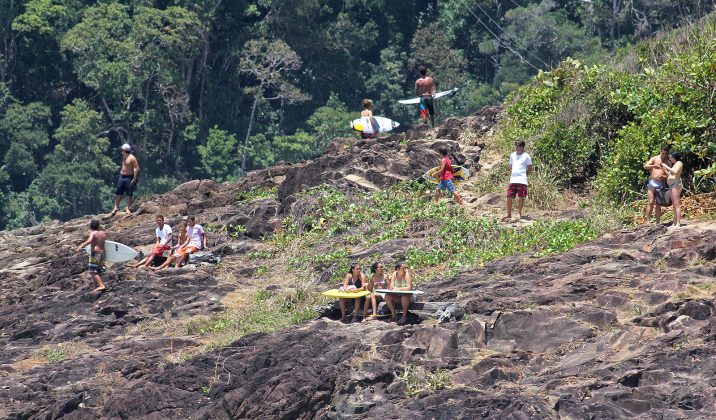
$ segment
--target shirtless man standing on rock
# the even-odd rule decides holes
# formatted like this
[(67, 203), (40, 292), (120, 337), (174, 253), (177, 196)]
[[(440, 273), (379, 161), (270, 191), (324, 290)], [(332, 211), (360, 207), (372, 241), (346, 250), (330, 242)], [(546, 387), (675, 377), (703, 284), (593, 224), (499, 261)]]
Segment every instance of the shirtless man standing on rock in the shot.
[(103, 272), (105, 255), (104, 254), (104, 248), (107, 237), (105, 232), (100, 230), (100, 224), (98, 220), (92, 220), (90, 224), (90, 231), (88, 239), (78, 246), (76, 250), (77, 252), (81, 252), (86, 245), (90, 245), (90, 252), (87, 272), (88, 272), (96, 287), (93, 291), (100, 292), (106, 288), (102, 280), (101, 275)]
[(655, 221), (658, 225), (660, 221), (661, 211), (661, 206), (655, 202), (654, 190), (664, 188), (664, 184), (668, 176), (665, 170), (663, 169), (662, 164), (671, 165), (671, 162), (669, 158), (669, 146), (664, 145), (661, 149), (660, 154), (649, 159), (643, 167), (647, 170), (651, 171), (649, 180), (647, 184), (648, 200), (648, 205), (645, 217), (645, 222), (648, 223), (651, 218), (652, 211), (655, 206)]
[(119, 209), (119, 205), (123, 195), (127, 195), (127, 203), (125, 212), (130, 215), (131, 213), (130, 207), (132, 203), (134, 190), (138, 181), (139, 167), (136, 157), (131, 154), (131, 145), (124, 143), (121, 148), (122, 150), (122, 161), (120, 174), (115, 194), (115, 203), (111, 214), (115, 214)]
[(433, 78), (427, 76), (427, 69), (423, 66), (419, 67), (420, 78), (415, 81), (415, 93), (420, 99), (420, 114), (423, 124), (427, 123), (428, 112), (430, 115), (432, 127), (435, 126), (434, 116), (433, 97), (436, 92), (436, 86)]

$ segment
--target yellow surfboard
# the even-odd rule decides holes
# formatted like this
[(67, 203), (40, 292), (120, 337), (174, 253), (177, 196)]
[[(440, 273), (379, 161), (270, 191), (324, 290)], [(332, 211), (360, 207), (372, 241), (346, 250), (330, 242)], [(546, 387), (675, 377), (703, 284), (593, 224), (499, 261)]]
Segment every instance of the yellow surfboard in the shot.
[[(453, 165), (453, 184), (458, 185), (468, 179), (470, 175), (469, 169), (463, 166), (457, 165)], [(435, 177), (439, 171), (440, 167), (434, 167), (427, 171), (423, 176), (424, 179), (429, 182), (435, 184), (439, 184), (439, 179)]]
[(338, 289), (331, 289), (323, 292), (322, 293), (324, 296), (336, 298), (343, 298), (354, 299), (364, 297), (370, 295), (371, 291), (364, 290), (356, 292), (345, 292)]

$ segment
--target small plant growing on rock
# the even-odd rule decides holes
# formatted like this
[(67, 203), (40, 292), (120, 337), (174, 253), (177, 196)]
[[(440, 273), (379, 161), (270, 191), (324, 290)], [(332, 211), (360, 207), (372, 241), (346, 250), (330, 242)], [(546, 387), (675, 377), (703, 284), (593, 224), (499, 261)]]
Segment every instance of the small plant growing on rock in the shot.
[(430, 372), (418, 366), (406, 365), (404, 369), (400, 374), (394, 373), (396, 379), (405, 383), (407, 396), (414, 396), (423, 392), (435, 391), (447, 388), (450, 384), (450, 378), (449, 371), (444, 369), (439, 369), (434, 372)]

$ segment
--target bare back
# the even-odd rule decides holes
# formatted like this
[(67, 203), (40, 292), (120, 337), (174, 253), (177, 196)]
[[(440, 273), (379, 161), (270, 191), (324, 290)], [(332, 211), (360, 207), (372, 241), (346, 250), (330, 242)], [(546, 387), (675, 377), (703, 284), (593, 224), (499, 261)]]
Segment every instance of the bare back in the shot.
[(368, 109), (365, 109), (361, 111), (361, 117), (373, 117), (373, 115), (372, 111)]
[(129, 153), (128, 156), (122, 160), (121, 175), (128, 176), (134, 176), (135, 169), (138, 167), (138, 162), (135, 156)]
[(94, 231), (90, 234), (91, 242), (90, 244), (92, 252), (97, 254), (104, 253), (105, 242), (107, 239), (106, 233), (103, 231)]
[(415, 92), (417, 96), (423, 96), (434, 95), (436, 91), (436, 87), (434, 81), (431, 77), (426, 76), (420, 78), (416, 80), (415, 85)]

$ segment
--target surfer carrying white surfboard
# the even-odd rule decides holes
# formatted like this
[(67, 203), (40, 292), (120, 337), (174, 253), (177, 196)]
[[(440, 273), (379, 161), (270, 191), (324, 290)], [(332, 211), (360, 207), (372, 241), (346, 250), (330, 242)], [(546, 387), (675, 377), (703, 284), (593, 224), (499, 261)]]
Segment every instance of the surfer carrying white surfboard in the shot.
[(96, 287), (93, 291), (102, 292), (106, 287), (102, 280), (101, 275), (103, 272), (105, 255), (104, 250), (105, 244), (107, 237), (105, 232), (100, 230), (100, 224), (98, 220), (92, 220), (90, 223), (90, 230), (88, 239), (78, 246), (76, 250), (77, 252), (81, 252), (86, 245), (91, 245), (89, 254), (88, 269), (87, 271), (90, 277), (93, 281)]
[(366, 139), (373, 138), (377, 137), (377, 133), (379, 132), (379, 128), (373, 116), (372, 109), (372, 101), (369, 99), (364, 99), (362, 102), (363, 109), (361, 112), (361, 118), (368, 117), (372, 127), (373, 128), (372, 133), (366, 133), (365, 131), (361, 131), (361, 138)]
[(415, 83), (415, 93), (420, 99), (419, 110), (420, 108), (420, 114), (423, 124), (427, 124), (427, 117), (429, 112), (431, 122), (431, 126), (435, 126), (433, 101), (436, 90), (436, 86), (432, 77), (427, 76), (427, 70), (424, 66), (420, 66), (419, 69), (420, 76)]

